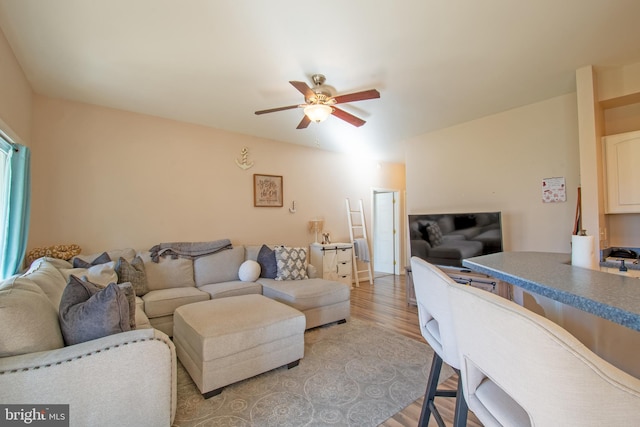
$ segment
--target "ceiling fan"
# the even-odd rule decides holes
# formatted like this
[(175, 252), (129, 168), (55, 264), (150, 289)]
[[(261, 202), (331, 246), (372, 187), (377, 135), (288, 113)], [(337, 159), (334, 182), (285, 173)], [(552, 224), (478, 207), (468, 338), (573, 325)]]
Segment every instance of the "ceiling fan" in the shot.
[(303, 129), (307, 127), (311, 121), (320, 122), (324, 121), (329, 115), (333, 115), (357, 127), (364, 125), (365, 121), (335, 106), (337, 104), (380, 98), (380, 94), (376, 89), (372, 89), (344, 95), (333, 96), (329, 87), (324, 85), (326, 79), (324, 75), (320, 74), (316, 74), (312, 76), (314, 87), (310, 88), (305, 82), (295, 81), (288, 82), (304, 95), (305, 99), (305, 104), (301, 104), (256, 111), (255, 114), (258, 115), (291, 109), (298, 108), (303, 108), (305, 115), (297, 127), (297, 129)]

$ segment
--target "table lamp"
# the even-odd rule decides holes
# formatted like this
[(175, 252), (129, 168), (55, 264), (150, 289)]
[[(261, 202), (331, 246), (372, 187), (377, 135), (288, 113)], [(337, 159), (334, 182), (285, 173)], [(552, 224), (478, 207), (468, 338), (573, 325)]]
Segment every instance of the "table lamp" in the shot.
[(323, 220), (314, 219), (309, 221), (309, 230), (315, 233), (315, 239), (314, 243), (318, 244), (318, 233), (322, 231), (323, 227)]

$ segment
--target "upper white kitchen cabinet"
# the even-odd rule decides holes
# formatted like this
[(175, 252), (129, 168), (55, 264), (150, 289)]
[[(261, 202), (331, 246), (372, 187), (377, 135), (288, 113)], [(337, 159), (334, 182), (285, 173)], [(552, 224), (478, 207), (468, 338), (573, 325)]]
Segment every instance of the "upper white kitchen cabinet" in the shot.
[(605, 165), (606, 193), (606, 214), (623, 213), (640, 213), (640, 131), (625, 133), (607, 136), (603, 138)]

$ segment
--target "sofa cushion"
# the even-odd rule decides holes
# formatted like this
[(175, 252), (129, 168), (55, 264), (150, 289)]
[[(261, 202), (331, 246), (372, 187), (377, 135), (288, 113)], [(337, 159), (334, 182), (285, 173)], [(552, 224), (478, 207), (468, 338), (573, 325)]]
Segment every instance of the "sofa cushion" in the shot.
[(117, 275), (117, 279), (118, 283), (123, 283), (130, 282), (132, 285), (135, 292), (135, 295), (140, 297), (148, 292), (148, 285), (144, 263), (142, 259), (138, 255), (130, 262), (121, 256), (115, 264), (115, 271)]
[(250, 260), (257, 261), (259, 252), (264, 245), (244, 245), (245, 247), (245, 260)]
[(257, 260), (261, 268), (261, 272), (260, 277), (274, 279), (277, 277), (277, 264), (275, 255), (275, 251), (266, 245), (263, 245), (260, 249), (258, 253)]
[(107, 253), (108, 252), (104, 252), (98, 256), (91, 261), (87, 261), (79, 257), (73, 258), (73, 268), (88, 268), (96, 265), (103, 264), (113, 261)]
[(208, 293), (211, 299), (251, 294), (262, 294), (262, 286), (258, 283), (254, 282), (234, 281), (227, 282), (222, 282), (199, 287), (200, 290)]
[(115, 266), (115, 262), (111, 261), (110, 262), (99, 264), (85, 268), (81, 267), (68, 269), (60, 269), (60, 271), (68, 282), (71, 275), (78, 277), (87, 277), (88, 281), (101, 287), (105, 287), (111, 283), (118, 283), (118, 277), (114, 268)]
[(57, 309), (52, 304), (47, 294), (34, 282), (24, 277), (15, 276), (0, 283), (0, 358), (29, 353), (51, 350), (64, 347), (64, 343), (58, 321)]
[(195, 285), (199, 287), (205, 285), (215, 283), (238, 280), (238, 276), (240, 265), (244, 262), (245, 252), (244, 246), (239, 245), (227, 250), (225, 250), (209, 255), (196, 258), (193, 262), (194, 273), (195, 277)]
[(141, 252), (139, 255), (142, 259), (144, 263), (148, 286), (148, 291), (185, 287), (195, 287), (193, 261), (189, 259), (183, 258), (160, 257), (157, 263), (152, 261), (149, 252)]
[(172, 288), (150, 291), (142, 297), (146, 314), (149, 319), (170, 315), (172, 315), (176, 308), (182, 305), (200, 301), (204, 301), (210, 299), (209, 294), (194, 287), (184, 287), (182, 288)]
[(277, 266), (277, 275), (275, 280), (300, 280), (308, 278), (307, 271), (307, 254), (305, 248), (295, 248), (283, 246), (277, 246), (275, 249), (276, 262)]
[(246, 282), (254, 282), (258, 279), (260, 275), (261, 269), (260, 265), (256, 261), (248, 260), (242, 263), (239, 269), (238, 274), (240, 280)]
[(445, 235), (455, 230), (455, 226), (453, 218), (451, 215), (445, 215), (443, 216), (437, 220), (437, 224), (438, 224), (441, 230), (443, 235)]
[(272, 279), (267, 279), (261, 278), (257, 280), (263, 287), (263, 295), (276, 300), (287, 304), (301, 311), (334, 304), (350, 300), (350, 286), (342, 283), (323, 279), (309, 279), (301, 281), (279, 281)]
[(21, 277), (38, 285), (44, 292), (49, 299), (57, 314), (61, 297), (67, 283), (67, 278), (60, 272), (60, 267), (71, 268), (71, 264), (67, 261), (50, 258), (40, 258), (32, 263), (31, 267)]
[(481, 242), (464, 240), (445, 240), (443, 244), (437, 247), (435, 247), (429, 250), (429, 258), (439, 259), (446, 258), (457, 260), (468, 258), (480, 255), (483, 247)]
[(484, 229), (481, 227), (471, 227), (463, 229), (458, 229), (453, 231), (448, 235), (458, 235), (462, 236), (466, 239), (468, 240), (472, 239), (479, 234)]
[(66, 344), (71, 345), (99, 338), (117, 333), (131, 330), (130, 321), (129, 303), (124, 291), (114, 283), (102, 288), (90, 282), (82, 280), (72, 275), (63, 293), (59, 309), (60, 327)]
[(136, 308), (135, 313), (135, 319), (136, 329), (146, 329), (152, 327), (149, 320), (144, 311), (144, 302), (142, 298), (135, 296), (135, 304)]

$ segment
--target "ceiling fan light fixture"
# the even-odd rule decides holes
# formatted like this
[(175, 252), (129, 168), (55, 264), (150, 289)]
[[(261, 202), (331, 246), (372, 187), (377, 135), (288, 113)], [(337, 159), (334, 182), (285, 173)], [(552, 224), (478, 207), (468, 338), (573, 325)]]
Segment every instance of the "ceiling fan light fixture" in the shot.
[(332, 114), (333, 110), (331, 106), (323, 104), (313, 104), (305, 107), (304, 110), (305, 115), (312, 121), (319, 123), (325, 120), (328, 116)]

